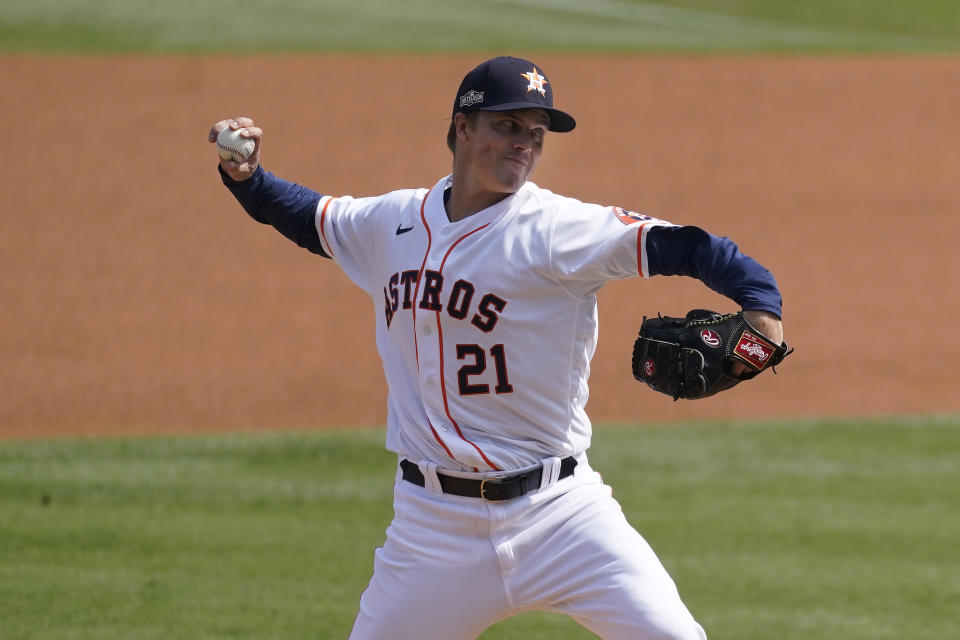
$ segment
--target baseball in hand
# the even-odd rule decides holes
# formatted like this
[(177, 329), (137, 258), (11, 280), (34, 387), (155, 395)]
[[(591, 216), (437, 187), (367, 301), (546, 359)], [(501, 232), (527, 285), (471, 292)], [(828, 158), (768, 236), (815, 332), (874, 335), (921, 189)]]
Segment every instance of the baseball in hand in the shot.
[(253, 139), (245, 138), (240, 135), (239, 130), (234, 130), (228, 127), (220, 131), (217, 137), (216, 145), (220, 157), (226, 160), (233, 160), (237, 162), (242, 162), (249, 158), (255, 148), (255, 143)]

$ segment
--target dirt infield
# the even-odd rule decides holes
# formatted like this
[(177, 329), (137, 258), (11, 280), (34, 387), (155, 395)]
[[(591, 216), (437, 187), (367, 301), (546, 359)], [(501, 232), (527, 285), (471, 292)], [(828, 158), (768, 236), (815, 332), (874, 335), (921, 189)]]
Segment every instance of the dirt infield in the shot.
[[(0, 190), (0, 437), (317, 427), (383, 423), (386, 390), (373, 343), (372, 303), (330, 263), (310, 255), (246, 217), (220, 185), (206, 131), (220, 117), (251, 114), (265, 127), (264, 166), (282, 175), (332, 194), (375, 195), (399, 187), (427, 186), (449, 170), (450, 158), (443, 144), (452, 92), (475, 58), (285, 57), (250, 59), (1, 57), (0, 110), (6, 120), (4, 169)], [(574, 134), (551, 136), (535, 181), (542, 186), (589, 201), (619, 205), (728, 235), (775, 273), (784, 293), (786, 336), (798, 349), (779, 372), (706, 402), (674, 403), (641, 387), (629, 375), (629, 349), (643, 313), (677, 313), (697, 305), (731, 306), (692, 279), (616, 282), (601, 293), (601, 339), (594, 363), (589, 411), (595, 420), (656, 421), (696, 417), (754, 417), (960, 411), (955, 364), (960, 358), (960, 341), (942, 319), (960, 317), (960, 258), (954, 246), (960, 233), (959, 59), (707, 59), (539, 57), (554, 82), (558, 104), (578, 117)]]

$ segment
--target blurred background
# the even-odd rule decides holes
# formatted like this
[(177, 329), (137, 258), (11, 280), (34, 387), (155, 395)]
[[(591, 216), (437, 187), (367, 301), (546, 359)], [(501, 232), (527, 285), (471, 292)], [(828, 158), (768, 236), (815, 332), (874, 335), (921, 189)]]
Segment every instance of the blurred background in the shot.
[(265, 129), (264, 167), (324, 193), (360, 196), (431, 184), (450, 170), (444, 140), (452, 94), (464, 73), (485, 57), (509, 53), (534, 59), (554, 82), (557, 104), (579, 119), (575, 133), (551, 137), (535, 180), (539, 185), (582, 200), (624, 207), (728, 236), (775, 273), (784, 295), (786, 338), (797, 350), (779, 371), (705, 403), (674, 403), (646, 389), (630, 376), (630, 348), (643, 316), (707, 305), (725, 311), (733, 305), (690, 279), (615, 282), (600, 292), (601, 336), (591, 378), (590, 413), (596, 421), (638, 423), (700, 418), (957, 413), (960, 409), (954, 366), (960, 347), (947, 318), (960, 317), (957, 203), (960, 199), (957, 107), (960, 103), (960, 5), (952, 2), (866, 2), (546, 0), (496, 1), (385, 0), (252, 2), (6, 0), (0, 19), (0, 110), (7, 123), (0, 204), (0, 437), (382, 425), (386, 390), (373, 342), (373, 304), (331, 263), (304, 252), (248, 218), (221, 185), (207, 131), (219, 119), (249, 114)]

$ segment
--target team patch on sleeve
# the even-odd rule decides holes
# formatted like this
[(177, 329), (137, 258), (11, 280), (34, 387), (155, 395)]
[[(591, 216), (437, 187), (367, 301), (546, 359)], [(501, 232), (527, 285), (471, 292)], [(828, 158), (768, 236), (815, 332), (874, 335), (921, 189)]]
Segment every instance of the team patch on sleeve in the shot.
[(643, 214), (627, 210), (617, 206), (610, 207), (610, 208), (615, 216), (624, 224), (627, 225), (642, 222), (648, 222), (654, 220), (653, 217)]

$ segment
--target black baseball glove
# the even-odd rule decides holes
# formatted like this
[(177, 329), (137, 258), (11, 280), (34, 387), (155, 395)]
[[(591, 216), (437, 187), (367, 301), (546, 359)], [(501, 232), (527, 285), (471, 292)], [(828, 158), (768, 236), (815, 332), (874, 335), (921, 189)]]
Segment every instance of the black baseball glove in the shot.
[[(742, 312), (723, 315), (709, 310), (696, 309), (689, 312), (685, 318), (664, 317), (650, 318), (645, 317), (633, 349), (632, 368), (634, 377), (659, 392), (669, 395), (675, 400), (704, 398), (726, 390), (778, 364), (793, 351), (784, 343), (776, 345), (749, 324)], [(731, 375), (730, 368), (735, 361), (746, 365), (746, 371), (738, 376)]]

